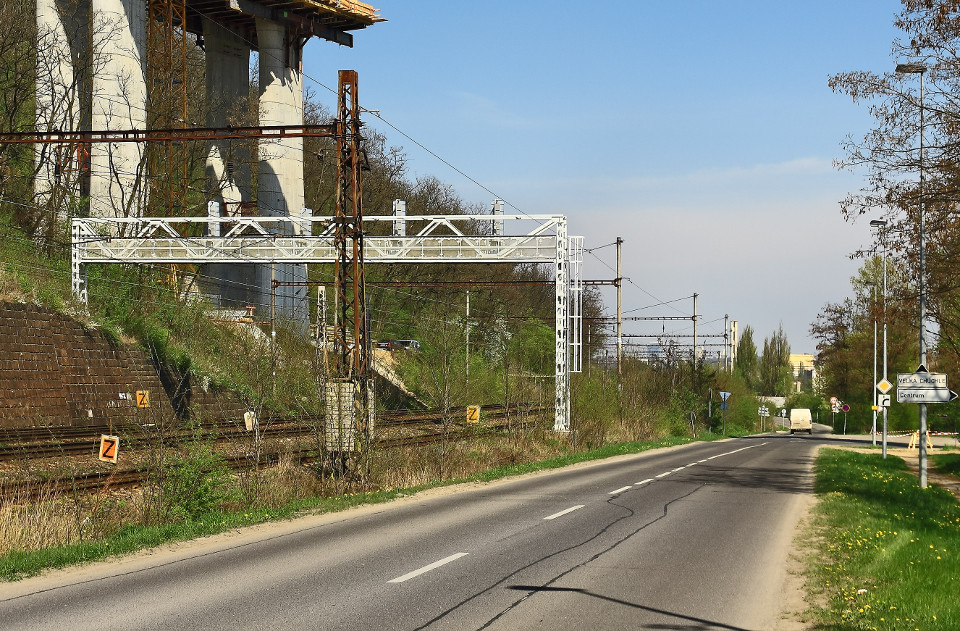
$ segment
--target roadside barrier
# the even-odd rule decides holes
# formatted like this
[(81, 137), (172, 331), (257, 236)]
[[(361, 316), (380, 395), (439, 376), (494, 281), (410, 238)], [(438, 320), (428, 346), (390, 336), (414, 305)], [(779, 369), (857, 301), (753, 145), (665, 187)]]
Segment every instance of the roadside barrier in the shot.
[[(960, 432), (949, 432), (931, 431), (927, 431), (928, 436), (956, 436), (960, 435)], [(905, 431), (888, 432), (888, 436), (905, 436), (918, 433), (918, 430), (914, 430), (912, 431), (909, 430)], [(880, 435), (882, 433), (878, 431), (876, 434)]]
[[(911, 435), (910, 441), (908, 445), (908, 449), (918, 449), (920, 443), (919, 432), (918, 430)], [(932, 449), (933, 447), (932, 441), (930, 439), (930, 434), (928, 431), (926, 438), (927, 448)]]

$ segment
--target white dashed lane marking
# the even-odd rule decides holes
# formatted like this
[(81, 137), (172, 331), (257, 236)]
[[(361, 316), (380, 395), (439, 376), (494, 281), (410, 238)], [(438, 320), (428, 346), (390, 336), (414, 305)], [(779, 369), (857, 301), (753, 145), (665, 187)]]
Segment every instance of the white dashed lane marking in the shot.
[(388, 581), (390, 583), (401, 583), (447, 564), (469, 554), (461, 552), (452, 555), (423, 567)]
[[(652, 478), (645, 479), (630, 486), (626, 486), (609, 492), (608, 495), (616, 495), (624, 492), (630, 489), (634, 486), (641, 486), (663, 478), (689, 467), (712, 460), (719, 457), (730, 455), (755, 447), (768, 444), (766, 442), (755, 445), (752, 445), (732, 451), (714, 455), (709, 457), (662, 473)], [(553, 519), (581, 507), (583, 505), (571, 508), (550, 516), (543, 519)]]
[(552, 520), (565, 515), (579, 509), (584, 507), (586, 505), (577, 505), (572, 507), (571, 507), (557, 513), (551, 515), (544, 518), (544, 520)]

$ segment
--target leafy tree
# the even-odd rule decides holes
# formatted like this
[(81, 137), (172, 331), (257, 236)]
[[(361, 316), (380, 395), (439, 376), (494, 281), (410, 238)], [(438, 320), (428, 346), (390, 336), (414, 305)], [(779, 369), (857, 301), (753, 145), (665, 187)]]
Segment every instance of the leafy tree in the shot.
[[(960, 199), (960, 124), (960, 5), (953, 0), (902, 0), (903, 9), (893, 23), (905, 34), (893, 42), (890, 70), (883, 73), (856, 71), (834, 75), (829, 82), (834, 91), (851, 96), (855, 103), (868, 103), (876, 124), (862, 139), (849, 138), (842, 144), (846, 155), (839, 163), (841, 167), (866, 169), (868, 175), (865, 186), (842, 202), (842, 211), (849, 219), (881, 209), (888, 223), (884, 234), (899, 269), (911, 270), (909, 289), (903, 296), (917, 314), (920, 216), (924, 217), (927, 245), (925, 268), (929, 318), (937, 323), (929, 327), (930, 367), (960, 368), (960, 214), (957, 206)], [(920, 100), (920, 81), (916, 73), (894, 73), (894, 65), (905, 62), (919, 63), (923, 66), (924, 99)], [(920, 144), (922, 132), (924, 143), (922, 179)]]
[(753, 338), (754, 331), (751, 326), (746, 325), (737, 346), (737, 359), (735, 367), (735, 371), (742, 379), (746, 385), (755, 391), (757, 386), (758, 366), (757, 348)]
[[(866, 261), (856, 275), (850, 279), (853, 296), (824, 306), (811, 328), (811, 334), (817, 341), (820, 389), (824, 396), (835, 396), (852, 405), (854, 418), (860, 423), (868, 423), (872, 403), (874, 322), (878, 322), (878, 369), (882, 373), (882, 322), (886, 321), (888, 332), (888, 376), (901, 372), (912, 372), (916, 367), (918, 349), (916, 323), (912, 300), (903, 297), (910, 292), (910, 279), (900, 272), (888, 260), (888, 299), (884, 302), (879, 292), (874, 300), (874, 286), (882, 287), (882, 261), (878, 256)], [(915, 412), (910, 412), (910, 407), (894, 404), (890, 411), (891, 426), (904, 426), (915, 421)]]
[(790, 361), (790, 347), (781, 324), (771, 337), (764, 340), (764, 345), (758, 367), (758, 394), (765, 396), (786, 396), (791, 391), (792, 375)]

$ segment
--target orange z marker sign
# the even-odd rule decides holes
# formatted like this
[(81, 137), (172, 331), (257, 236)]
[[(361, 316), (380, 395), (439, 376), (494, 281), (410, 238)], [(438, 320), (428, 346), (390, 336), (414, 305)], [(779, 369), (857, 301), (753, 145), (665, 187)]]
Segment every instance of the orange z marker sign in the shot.
[(478, 423), (480, 416), (480, 406), (467, 406), (467, 413), (466, 422), (471, 423)]
[(102, 435), (101, 438), (99, 454), (99, 460), (106, 462), (117, 463), (119, 447), (119, 437), (116, 436)]
[(149, 395), (149, 391), (141, 390), (136, 392), (136, 400), (138, 408), (150, 408)]

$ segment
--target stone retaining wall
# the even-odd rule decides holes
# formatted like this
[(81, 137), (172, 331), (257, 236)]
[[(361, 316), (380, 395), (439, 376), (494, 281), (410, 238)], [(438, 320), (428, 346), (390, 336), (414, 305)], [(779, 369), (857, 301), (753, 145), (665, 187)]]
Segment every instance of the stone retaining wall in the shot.
[[(154, 422), (173, 419), (173, 408), (149, 354), (137, 346), (117, 346), (98, 330), (89, 330), (71, 318), (31, 304), (0, 303), (0, 427), (83, 425), (101, 425), (108, 422), (121, 423), (125, 421)], [(242, 415), (243, 407), (231, 392), (216, 395), (197, 397), (190, 409), (205, 416)], [(135, 392), (149, 391), (150, 409), (140, 409), (136, 406)]]

